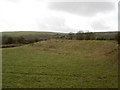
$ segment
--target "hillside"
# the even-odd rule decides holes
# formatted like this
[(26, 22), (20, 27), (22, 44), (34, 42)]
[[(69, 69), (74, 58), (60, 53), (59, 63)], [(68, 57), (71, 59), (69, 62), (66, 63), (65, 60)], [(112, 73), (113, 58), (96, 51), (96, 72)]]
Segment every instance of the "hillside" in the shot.
[[(5, 41), (6, 43), (6, 38), (10, 37), (14, 39), (14, 40), (19, 37), (22, 37), (26, 40), (32, 41), (37, 40), (44, 40), (48, 39), (55, 38), (58, 33), (57, 33), (58, 32), (42, 32), (28, 31), (18, 31), (14, 32), (2, 32), (0, 35), (0, 44), (2, 44), (2, 39), (4, 43)], [(59, 33), (59, 34), (63, 35), (61, 34), (65, 34), (63, 33)], [(14, 44), (13, 42), (12, 44)]]
[(107, 56), (111, 56), (111, 54), (113, 55), (117, 55), (118, 49), (118, 45), (116, 41), (108, 41), (92, 40), (86, 40), (88, 41), (84, 40), (65, 40), (49, 39), (51, 40), (43, 41), (28, 45), (30, 46), (30, 47), (46, 51), (48, 51), (60, 54), (70, 55), (74, 55), (82, 57), (94, 57), (99, 58), (104, 57), (106, 58)]
[(4, 48), (3, 51), (3, 87), (6, 88), (36, 88), (87, 88), (117, 88), (118, 83), (118, 72), (117, 59), (118, 47), (117, 42), (112, 41), (86, 40), (62, 40), (50, 39), (52, 40), (43, 41), (19, 47), (9, 48)]
[(21, 31), (19, 32), (2, 32), (2, 36), (6, 36), (17, 37), (22, 36), (26, 39), (30, 39), (39, 38), (52, 38), (53, 36), (53, 35), (57, 34), (53, 32), (34, 32), (30, 31), (32, 32), (28, 31), (30, 32), (26, 31)]
[[(103, 40), (116, 40), (117, 38), (117, 32), (92, 32), (91, 34), (87, 33), (89, 34), (85, 33), (79, 33), (81, 35), (76, 35), (77, 33), (64, 33), (50, 32), (42, 32), (28, 31), (17, 31), (19, 32), (15, 31), (17, 32), (2, 32), (0, 35), (0, 45), (2, 41), (1, 41), (3, 38), (3, 44), (5, 44), (5, 41), (6, 43), (9, 37), (14, 39), (12, 40), (15, 41), (15, 39), (19, 37), (22, 37), (26, 40), (30, 40), (28, 41), (32, 40), (30, 41), (39, 40), (54, 39), (56, 38), (65, 39), (72, 39), (76, 40), (77, 38), (77, 40), (86, 39)], [(14, 44), (13, 42), (12, 44)]]

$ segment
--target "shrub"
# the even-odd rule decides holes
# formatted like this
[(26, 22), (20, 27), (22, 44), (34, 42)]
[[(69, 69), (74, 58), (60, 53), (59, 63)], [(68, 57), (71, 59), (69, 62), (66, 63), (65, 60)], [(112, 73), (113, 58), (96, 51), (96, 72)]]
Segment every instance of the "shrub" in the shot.
[(16, 38), (16, 42), (20, 44), (25, 44), (26, 42), (25, 38), (21, 36)]
[(76, 36), (76, 40), (84, 40), (84, 37), (83, 32), (79, 31), (77, 32), (75, 38)]
[(70, 40), (74, 39), (74, 33), (70, 32), (67, 36), (67, 39), (71, 39)]
[(3, 36), (2, 39), (2, 44), (11, 44), (15, 42), (12, 37), (8, 36)]

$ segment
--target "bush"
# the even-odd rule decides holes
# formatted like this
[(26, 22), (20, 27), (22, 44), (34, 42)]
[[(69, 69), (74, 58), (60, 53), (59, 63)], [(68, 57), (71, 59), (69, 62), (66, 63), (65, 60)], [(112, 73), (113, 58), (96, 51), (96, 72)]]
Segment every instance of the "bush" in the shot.
[(67, 39), (71, 39), (70, 40), (74, 39), (74, 33), (70, 32), (67, 36)]
[(84, 34), (83, 36), (84, 33), (80, 31), (77, 32), (75, 38), (76, 36), (76, 40), (84, 40)]
[(25, 38), (21, 36), (16, 38), (16, 42), (20, 44), (25, 44), (26, 42)]
[(8, 36), (3, 36), (2, 39), (2, 44), (11, 44), (15, 42), (12, 37)]
[(118, 32), (116, 36), (116, 40), (118, 41), (118, 44), (120, 44), (120, 32)]

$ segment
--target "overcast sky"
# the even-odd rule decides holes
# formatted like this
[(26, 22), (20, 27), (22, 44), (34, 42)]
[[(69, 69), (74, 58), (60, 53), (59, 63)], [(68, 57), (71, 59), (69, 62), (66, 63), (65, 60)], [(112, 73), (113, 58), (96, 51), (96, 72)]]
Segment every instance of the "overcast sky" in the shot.
[[(65, 2), (65, 0), (64, 0), (64, 2), (56, 0), (57, 2), (56, 2), (52, 0), (51, 2), (50, 0), (0, 0), (0, 31), (50, 31), (50, 32), (76, 32), (80, 30), (83, 30), (86, 31), (86, 30), (89, 30), (89, 31), (117, 31), (118, 30), (118, 0), (109, 0), (111, 2), (108, 2), (108, 0), (105, 1), (104, 2), (90, 2), (90, 1), (93, 1), (93, 0), (83, 0), (87, 2), (78, 2), (78, 0), (75, 2), (75, 0), (70, 2), (70, 0)], [(97, 1), (97, 0), (94, 0), (94, 1)]]

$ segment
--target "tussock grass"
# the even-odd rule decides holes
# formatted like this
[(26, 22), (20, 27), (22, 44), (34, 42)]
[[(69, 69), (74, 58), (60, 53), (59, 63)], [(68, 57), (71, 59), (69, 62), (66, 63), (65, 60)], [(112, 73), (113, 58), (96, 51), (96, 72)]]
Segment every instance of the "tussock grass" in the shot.
[(108, 41), (92, 40), (64, 40), (50, 39), (52, 40), (38, 42), (34, 44), (33, 44), (32, 48), (34, 48), (46, 51), (54, 52), (60, 54), (73, 55), (83, 57), (89, 57), (96, 58), (100, 58), (100, 59), (104, 57), (105, 58), (111, 56), (111, 55), (116, 57), (117, 59), (118, 51), (118, 46), (117, 42), (113, 41)]

